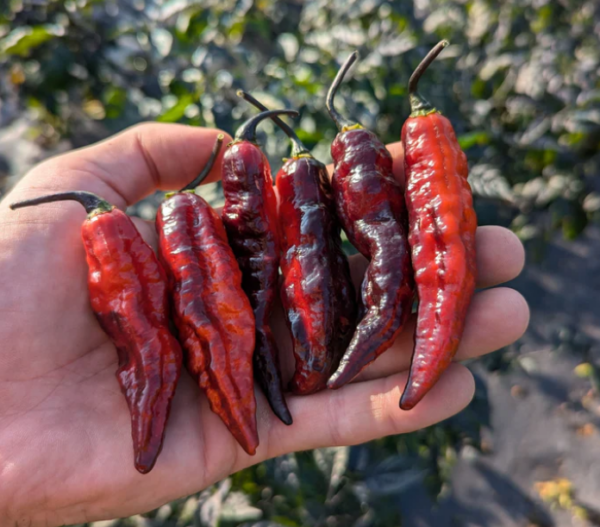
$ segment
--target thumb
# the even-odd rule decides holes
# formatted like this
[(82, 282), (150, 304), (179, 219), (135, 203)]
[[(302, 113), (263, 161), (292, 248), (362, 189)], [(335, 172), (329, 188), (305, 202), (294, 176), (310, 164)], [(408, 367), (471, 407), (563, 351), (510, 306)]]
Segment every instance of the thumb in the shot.
[[(174, 190), (182, 187), (194, 179), (209, 159), (214, 142), (221, 131), (214, 129), (198, 128), (175, 124), (145, 123), (128, 129), (99, 143), (48, 160), (34, 168), (17, 186), (11, 194), (11, 201), (64, 190), (84, 190), (96, 193), (112, 203), (122, 208), (132, 204), (158, 189)], [(213, 181), (220, 178), (220, 156), (206, 181)], [(225, 133), (225, 144), (232, 139)]]

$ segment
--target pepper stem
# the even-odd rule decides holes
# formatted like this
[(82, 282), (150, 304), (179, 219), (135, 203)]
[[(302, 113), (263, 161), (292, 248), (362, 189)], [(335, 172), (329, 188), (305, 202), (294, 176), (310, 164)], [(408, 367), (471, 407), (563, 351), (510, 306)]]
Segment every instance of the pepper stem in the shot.
[(273, 116), (282, 115), (288, 115), (296, 117), (300, 114), (296, 110), (283, 109), (281, 110), (275, 110), (265, 111), (251, 118), (241, 125), (236, 132), (234, 141), (248, 141), (256, 144), (256, 129), (258, 124), (265, 119)]
[(13, 210), (20, 208), (38, 205), (52, 202), (69, 200), (76, 201), (84, 207), (89, 217), (94, 215), (112, 211), (115, 207), (98, 196), (92, 193), (84, 191), (68, 191), (44, 196), (11, 204), (10, 207)]
[(180, 190), (181, 193), (187, 190), (192, 190), (202, 183), (202, 182), (208, 175), (212, 169), (220, 151), (224, 137), (224, 134), (219, 134), (217, 137), (212, 149), (210, 156), (206, 164), (199, 175), (191, 182)]
[(437, 112), (436, 108), (417, 92), (418, 83), (422, 75), (441, 52), (450, 43), (446, 40), (442, 40), (431, 49), (414, 71), (409, 80), (408, 87), (409, 98), (411, 107), (411, 117), (419, 116)]
[(340, 131), (342, 131), (360, 126), (359, 124), (349, 120), (340, 114), (334, 106), (334, 99), (339, 87), (343, 81), (346, 74), (357, 59), (358, 57), (358, 52), (354, 51), (345, 61), (338, 72), (329, 90), (326, 99), (326, 106), (331, 117)]
[[(292, 143), (292, 149), (291, 153), (292, 157), (297, 157), (302, 154), (306, 155), (310, 155), (310, 152), (298, 137), (294, 130), (277, 116), (272, 116), (271, 118), (275, 123), (290, 139)], [(237, 95), (256, 107), (257, 108), (262, 111), (268, 111), (268, 108), (250, 94), (242, 90), (237, 90)]]

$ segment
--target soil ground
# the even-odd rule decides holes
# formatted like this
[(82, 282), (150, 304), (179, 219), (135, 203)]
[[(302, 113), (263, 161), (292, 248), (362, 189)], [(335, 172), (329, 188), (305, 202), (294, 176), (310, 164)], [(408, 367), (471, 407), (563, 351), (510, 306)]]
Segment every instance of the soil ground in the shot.
[[(472, 449), (465, 450), (454, 469), (450, 494), (435, 506), (423, 488), (414, 488), (399, 497), (407, 527), (504, 527), (600, 525), (600, 399), (590, 394), (591, 380), (576, 376), (573, 369), (583, 361), (598, 359), (600, 347), (600, 229), (591, 227), (579, 240), (567, 243), (561, 240), (551, 243), (542, 264), (528, 263), (522, 275), (509, 285), (522, 292), (530, 303), (532, 317), (530, 328), (518, 345), (518, 354), (507, 372), (491, 372), (474, 362), (473, 367), (482, 389), (486, 389), (491, 412), (491, 420), (485, 443), (487, 453), (482, 454)], [(572, 483), (573, 504), (565, 507), (551, 507), (540, 498), (538, 482), (552, 481), (564, 477)], [(576, 505), (585, 508), (590, 519), (581, 520), (574, 517)]]

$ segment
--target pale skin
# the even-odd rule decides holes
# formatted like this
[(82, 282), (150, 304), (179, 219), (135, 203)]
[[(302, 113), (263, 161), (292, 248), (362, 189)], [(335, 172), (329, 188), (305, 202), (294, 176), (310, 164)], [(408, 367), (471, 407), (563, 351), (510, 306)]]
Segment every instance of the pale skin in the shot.
[[(48, 160), (33, 169), (0, 204), (0, 525), (54, 526), (126, 516), (150, 510), (176, 498), (196, 492), (229, 475), (257, 462), (289, 452), (336, 445), (352, 445), (393, 434), (407, 433), (434, 424), (462, 410), (473, 397), (474, 383), (471, 372), (456, 362), (418, 406), (406, 413), (397, 406), (411, 356), (413, 320), (389, 351), (367, 368), (354, 383), (334, 392), (326, 391), (307, 397), (287, 397), (295, 423), (289, 428), (273, 417), (262, 394), (257, 391), (260, 446), (255, 457), (247, 456), (208, 406), (207, 401), (189, 376), (183, 373), (174, 402), (163, 451), (152, 473), (142, 476), (134, 470), (128, 410), (116, 380), (117, 354), (98, 324), (88, 304), (87, 269), (79, 232), (86, 213), (77, 203), (66, 202), (13, 211), (7, 207), (11, 202), (64, 190), (88, 190), (123, 208), (158, 190), (179, 189), (192, 180), (205, 164), (218, 131), (167, 124), (145, 124), (128, 130), (101, 143)], [(529, 312), (523, 296), (509, 288), (494, 288), (475, 293), (457, 360), (477, 357), (508, 345), (520, 337), (527, 327)], [(477, 232), (479, 288), (494, 286), (518, 276), (524, 264), (524, 250), (515, 236), (501, 227), (481, 227)], [(281, 312), (273, 320), (287, 374), (291, 372), (289, 340)], [(398, 143), (390, 145), (396, 176), (402, 180), (402, 146)], [(157, 241), (153, 225), (138, 219), (135, 223), (152, 246)], [(365, 263), (361, 256), (352, 260), (353, 276), (358, 282)], [(218, 162), (208, 181), (220, 178)]]

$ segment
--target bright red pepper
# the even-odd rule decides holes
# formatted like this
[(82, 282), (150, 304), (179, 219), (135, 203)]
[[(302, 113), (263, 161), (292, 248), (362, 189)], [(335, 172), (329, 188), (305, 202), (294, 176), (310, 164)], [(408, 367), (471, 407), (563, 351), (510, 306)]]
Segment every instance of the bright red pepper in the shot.
[(419, 299), (415, 346), (408, 382), (399, 405), (406, 410), (413, 408), (434, 385), (455, 356), (463, 332), (466, 314), (475, 289), (476, 277), (476, 261), (475, 236), (477, 221), (473, 207), (471, 189), (467, 181), (468, 171), (467, 160), (459, 145), (450, 121), (416, 92), (418, 82), (422, 74), (447, 44), (443, 40), (428, 54), (413, 74), (409, 82), (409, 90), (412, 113), (402, 129), (405, 160), (406, 196), (410, 225), (409, 240)]
[(331, 149), (335, 169), (332, 180), (332, 184), (338, 215), (351, 243), (370, 261), (362, 285), (362, 317), (346, 352), (328, 384), (330, 388), (339, 388), (350, 381), (364, 368), (390, 347), (402, 330), (411, 310), (413, 299), (413, 279), (408, 246), (406, 209), (401, 189), (392, 172), (392, 158), (385, 146), (375, 134), (341, 116), (334, 107), (333, 98), (346, 73), (357, 57), (356, 51), (349, 57), (340, 70), (329, 91), (327, 98), (327, 109), (340, 130), (333, 143)]
[[(286, 160), (276, 177), (276, 185), (279, 196), (278, 218), (281, 237), (281, 268), (283, 276), (282, 301), (291, 333), (295, 360), (295, 372), (290, 384), (290, 390), (297, 394), (310, 394), (325, 388), (328, 379), (336, 368), (349, 343), (355, 327), (356, 311), (356, 299), (347, 259), (341, 247), (340, 226), (336, 216), (331, 187), (325, 166), (313, 157), (291, 128), (277, 117), (271, 117), (290, 138), (292, 142), (291, 158)], [(237, 93), (263, 111), (268, 109), (251, 96), (243, 92)]]
[(143, 474), (152, 469), (161, 450), (165, 429), (182, 364), (181, 348), (169, 330), (169, 316), (166, 278), (153, 250), (143, 239), (130, 218), (123, 212), (90, 192), (74, 191), (55, 194), (12, 204), (11, 209), (64, 200), (74, 200), (85, 206), (88, 216), (82, 227), (82, 236), (89, 268), (88, 283), (91, 306), (101, 326), (116, 347), (119, 359), (117, 377), (131, 414), (132, 432), (136, 469)]
[(250, 119), (239, 128), (232, 143), (228, 147), (224, 155), (222, 169), (222, 183), (225, 201), (222, 215), (229, 241), (242, 272), (242, 286), (248, 297), (253, 308), (256, 322), (256, 344), (254, 356), (255, 374), (275, 414), (286, 424), (292, 424), (292, 419), (284, 399), (277, 347), (269, 325), (269, 319), (278, 288), (278, 273), (280, 252), (277, 225), (277, 203), (268, 161), (256, 143), (256, 127), (260, 121), (273, 115), (282, 114), (298, 115), (294, 112), (286, 109), (261, 113)]
[(200, 176), (182, 190), (168, 195), (159, 208), (156, 219), (156, 227), (159, 239), (159, 254), (168, 275), (174, 319), (185, 354), (187, 368), (207, 396), (211, 409), (220, 417), (235, 438), (248, 454), (254, 455), (259, 443), (257, 428), (252, 359), (255, 335), (254, 318), (251, 306), (241, 286), (242, 276), (227, 239), (224, 227), (218, 215), (203, 198), (195, 194), (194, 189), (208, 174), (218, 154), (223, 137), (219, 135), (210, 159)]

